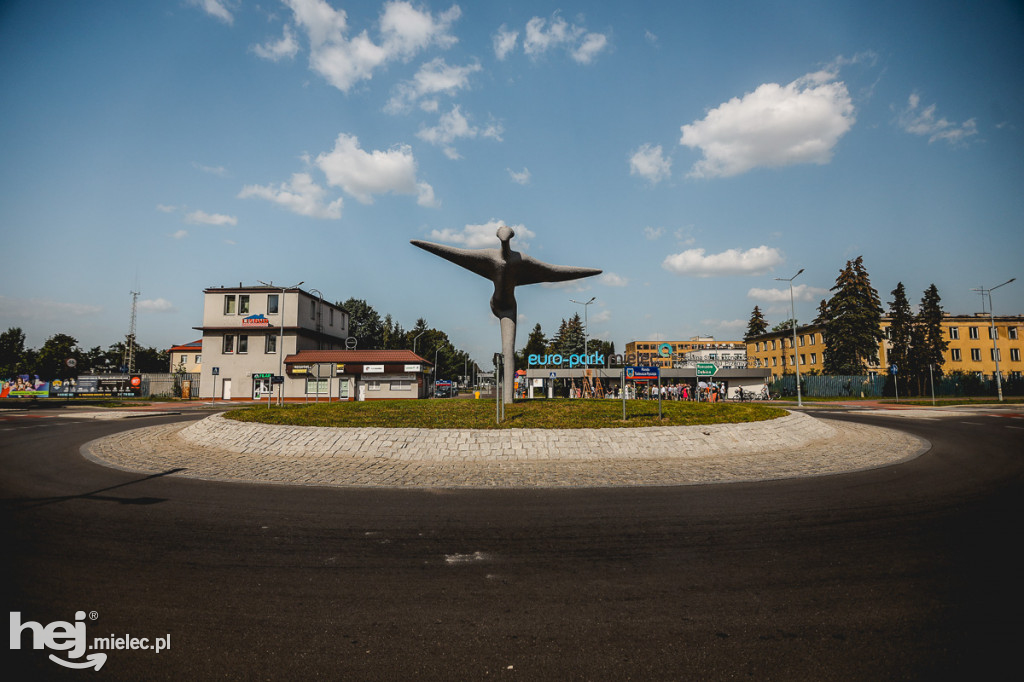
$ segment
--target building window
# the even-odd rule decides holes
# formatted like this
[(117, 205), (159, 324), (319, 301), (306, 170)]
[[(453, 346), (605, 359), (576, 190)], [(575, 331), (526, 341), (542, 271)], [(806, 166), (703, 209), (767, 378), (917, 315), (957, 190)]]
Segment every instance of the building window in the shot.
[(222, 352), (225, 354), (230, 354), (234, 353), (234, 349), (235, 339), (234, 335), (225, 335), (223, 338), (223, 343)]
[(279, 298), (279, 294), (268, 294), (267, 314), (278, 314)]
[(1020, 350), (1017, 348), (1010, 348), (1010, 360), (1014, 362), (1020, 362)]
[(316, 319), (316, 301), (314, 300), (310, 300), (310, 309), (311, 319)]
[(810, 336), (810, 345), (816, 345), (816, 333), (812, 333), (808, 336)]
[(306, 377), (306, 395), (329, 395), (329, 379), (321, 379)]
[(201, 364), (201, 358), (202, 356), (197, 354), (195, 357), (195, 364)]
[(773, 367), (777, 366), (778, 362), (778, 358), (774, 356), (772, 358), (772, 365)]
[(236, 313), (236, 295), (224, 295), (224, 315), (232, 315)]
[(239, 335), (238, 346), (238, 353), (247, 353), (248, 339), (248, 335)]
[(994, 326), (990, 326), (989, 329), (989, 338), (992, 339), (998, 339), (998, 328)]
[(949, 338), (952, 340), (959, 340), (959, 328), (954, 326), (949, 327)]
[(1018, 336), (1017, 327), (1008, 327), (1007, 329), (1008, 335), (1009, 340), (1017, 340)]
[(771, 348), (773, 351), (776, 350), (776, 341), (774, 338), (771, 342)]
[(989, 349), (990, 356), (990, 360), (995, 361), (1002, 361), (1001, 353), (996, 349)]
[(971, 360), (977, 362), (981, 362), (981, 356), (980, 349), (972, 348), (971, 351)]
[(334, 310), (333, 308), (329, 308), (329, 326), (333, 327), (334, 325)]
[(957, 362), (961, 361), (961, 352), (959, 348), (954, 348), (950, 350), (951, 354), (951, 360)]
[(969, 338), (973, 340), (979, 339), (979, 327), (969, 327)]
[(381, 391), (381, 382), (378, 380), (370, 380), (366, 382), (368, 392), (369, 391)]
[(250, 304), (249, 306), (250, 299), (250, 295), (239, 295), (239, 314), (249, 314), (250, 310)]
[(811, 365), (815, 365), (817, 361), (817, 354), (812, 352), (811, 357)]
[(277, 335), (267, 335), (265, 342), (265, 352), (269, 354), (277, 352)]
[(803, 354), (801, 354), (800, 357), (800, 362), (802, 365), (806, 365), (807, 364), (806, 360), (806, 356)]
[(407, 380), (396, 380), (390, 382), (390, 391), (407, 391), (411, 390), (411, 382)]

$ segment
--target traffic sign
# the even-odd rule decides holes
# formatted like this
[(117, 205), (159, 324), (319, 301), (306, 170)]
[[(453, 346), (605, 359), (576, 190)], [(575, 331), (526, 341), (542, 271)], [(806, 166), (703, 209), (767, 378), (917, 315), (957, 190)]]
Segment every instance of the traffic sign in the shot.
[(696, 368), (696, 376), (714, 376), (717, 372), (718, 369), (716, 365), (712, 363), (697, 363)]
[(658, 379), (660, 374), (658, 366), (629, 366), (625, 368), (625, 378), (628, 380), (645, 381)]

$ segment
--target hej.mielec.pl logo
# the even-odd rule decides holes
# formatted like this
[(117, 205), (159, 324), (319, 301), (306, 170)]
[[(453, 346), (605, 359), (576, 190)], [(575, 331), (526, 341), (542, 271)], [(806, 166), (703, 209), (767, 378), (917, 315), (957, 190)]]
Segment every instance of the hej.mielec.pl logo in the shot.
[[(10, 612), (10, 650), (22, 649), (23, 640), (28, 639), (27, 643), (33, 650), (46, 649), (63, 653), (66, 659), (51, 653), (48, 659), (62, 666), (75, 669), (93, 668), (98, 671), (107, 660), (107, 655), (102, 650), (149, 650), (158, 653), (170, 649), (170, 634), (152, 639), (113, 635), (94, 638), (90, 645), (86, 632), (86, 611), (76, 611), (73, 622), (55, 621), (46, 625), (33, 621), (22, 621), (21, 612)], [(95, 611), (88, 614), (89, 620), (95, 620), (99, 617)], [(90, 653), (81, 660), (87, 650), (101, 650), (94, 653)]]

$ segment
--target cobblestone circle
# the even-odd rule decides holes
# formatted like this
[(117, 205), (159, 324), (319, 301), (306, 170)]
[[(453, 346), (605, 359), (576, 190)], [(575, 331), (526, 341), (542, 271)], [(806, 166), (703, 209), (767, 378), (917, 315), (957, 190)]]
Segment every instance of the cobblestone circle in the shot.
[(803, 413), (791, 413), (785, 417), (763, 422), (704, 426), (553, 430), (531, 429), (489, 430), (295, 427), (242, 423), (214, 415), (194, 423), (160, 425), (126, 431), (85, 444), (81, 451), (90, 461), (146, 475), (177, 470), (173, 475), (209, 480), (298, 485), (423, 488), (534, 488), (681, 485), (765, 480), (834, 474), (886, 466), (911, 459), (927, 451), (929, 442), (896, 430), (838, 421), (822, 421)]

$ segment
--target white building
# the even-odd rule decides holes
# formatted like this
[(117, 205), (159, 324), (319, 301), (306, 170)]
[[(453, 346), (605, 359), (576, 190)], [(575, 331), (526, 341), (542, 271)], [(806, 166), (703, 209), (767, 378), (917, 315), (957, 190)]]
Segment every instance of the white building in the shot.
[[(219, 287), (204, 290), (203, 326), (195, 328), (202, 332), (202, 364), (201, 375), (202, 397), (221, 399), (265, 399), (272, 391), (277, 394), (272, 378), (285, 376), (284, 358), (302, 351), (343, 349), (348, 336), (349, 316), (344, 309), (302, 289), (267, 286), (242, 287), (233, 288)], [(286, 398), (305, 398), (305, 380), (281, 383)]]

